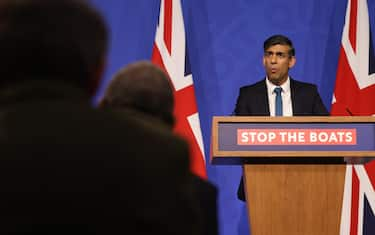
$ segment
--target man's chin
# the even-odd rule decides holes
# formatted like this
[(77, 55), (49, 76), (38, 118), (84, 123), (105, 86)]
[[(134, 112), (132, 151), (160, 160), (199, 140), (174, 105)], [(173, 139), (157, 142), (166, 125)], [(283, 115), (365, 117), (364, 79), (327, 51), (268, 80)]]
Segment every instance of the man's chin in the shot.
[(274, 84), (277, 85), (279, 85), (280, 79), (281, 78), (277, 77), (268, 76), (269, 81)]

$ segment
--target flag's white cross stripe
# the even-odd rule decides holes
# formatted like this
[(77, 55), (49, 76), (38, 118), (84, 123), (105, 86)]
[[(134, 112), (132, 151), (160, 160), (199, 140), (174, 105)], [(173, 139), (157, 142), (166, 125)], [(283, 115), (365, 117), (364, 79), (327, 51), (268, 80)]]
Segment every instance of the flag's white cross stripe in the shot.
[(181, 6), (180, 1), (173, 1), (172, 8), (172, 33), (171, 37), (172, 41), (171, 53), (169, 54), (166, 44), (164, 40), (164, 7), (165, 1), (163, 0), (161, 2), (161, 9), (159, 17), (159, 24), (156, 31), (155, 43), (159, 50), (166, 69), (172, 81), (176, 91), (178, 91), (193, 84), (192, 74), (185, 76), (185, 35), (183, 19)]
[(193, 131), (195, 137), (200, 148), (200, 150), (203, 156), (203, 160), (205, 161), (203, 146), (203, 143), (200, 126), (199, 117), (198, 113), (195, 113), (195, 114), (188, 116), (188, 120), (191, 127)]
[(353, 170), (353, 166), (348, 164), (346, 168), (345, 180), (344, 189), (343, 202), (342, 207), (341, 220), (340, 231), (340, 235), (346, 235), (350, 234), (351, 215), (349, 212), (351, 211), (351, 207), (352, 183), (352, 168)]
[(346, 14), (345, 23), (343, 31), (342, 44), (347, 56), (349, 64), (354, 75), (360, 90), (375, 84), (375, 73), (369, 75), (369, 39), (370, 41), (369, 32), (370, 34), (369, 25), (369, 20), (368, 9), (366, 0), (358, 0), (357, 21), (356, 44), (356, 54), (349, 41), (350, 12), (351, 0), (349, 0), (347, 9)]

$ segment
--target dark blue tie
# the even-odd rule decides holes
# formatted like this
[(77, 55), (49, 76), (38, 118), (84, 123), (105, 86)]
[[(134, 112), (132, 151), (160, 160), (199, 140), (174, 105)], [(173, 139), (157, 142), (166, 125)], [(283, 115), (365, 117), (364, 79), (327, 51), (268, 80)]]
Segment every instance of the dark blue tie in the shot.
[(275, 107), (275, 116), (283, 116), (282, 103), (282, 99), (281, 95), (282, 89), (281, 87), (276, 87), (274, 90), (275, 94), (276, 92)]

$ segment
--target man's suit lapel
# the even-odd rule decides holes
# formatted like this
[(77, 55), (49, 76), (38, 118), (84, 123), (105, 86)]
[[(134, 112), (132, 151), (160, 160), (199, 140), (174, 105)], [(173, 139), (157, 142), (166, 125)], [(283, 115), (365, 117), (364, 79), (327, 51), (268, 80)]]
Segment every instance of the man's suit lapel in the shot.
[(260, 112), (260, 115), (269, 116), (270, 116), (269, 104), (268, 97), (268, 93), (267, 89), (266, 80), (264, 79), (265, 80), (261, 83), (259, 84), (262, 86), (259, 93), (257, 94), (259, 97), (258, 101), (261, 103), (257, 104), (255, 105), (263, 110), (258, 111)]
[(291, 98), (293, 112), (293, 116), (297, 116), (301, 115), (302, 112), (303, 114), (303, 102), (304, 102), (303, 98), (299, 98), (300, 96), (300, 90), (298, 85), (296, 81), (290, 78), (290, 82)]
[(293, 116), (295, 116), (297, 109), (296, 111), (297, 106), (296, 103), (297, 101), (296, 96), (297, 90), (296, 85), (293, 79), (290, 78), (290, 85), (291, 99), (293, 114)]

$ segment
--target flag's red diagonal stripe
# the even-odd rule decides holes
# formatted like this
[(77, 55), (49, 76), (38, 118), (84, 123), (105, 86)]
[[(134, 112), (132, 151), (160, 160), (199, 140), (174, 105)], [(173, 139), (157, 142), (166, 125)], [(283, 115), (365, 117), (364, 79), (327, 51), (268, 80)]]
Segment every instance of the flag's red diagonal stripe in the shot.
[(358, 216), (359, 196), (359, 180), (353, 166), (352, 175), (352, 191), (351, 210), (351, 218), (350, 231), (350, 235), (357, 235), (358, 227)]
[(172, 39), (171, 41), (172, 35), (172, 0), (165, 0), (165, 4), (164, 13), (165, 11), (164, 20), (164, 39), (167, 49), (169, 52), (170, 55), (171, 53), (171, 49)]
[(194, 88), (191, 84), (190, 86), (184, 88), (176, 92), (175, 93), (175, 115), (178, 115), (189, 116), (197, 112), (197, 108), (195, 100), (195, 93)]
[(358, 0), (351, 0), (351, 7), (350, 16), (349, 35), (349, 39), (351, 44), (354, 51), (355, 53), (356, 49), (356, 43), (357, 37), (356, 39), (357, 29), (357, 20)]

